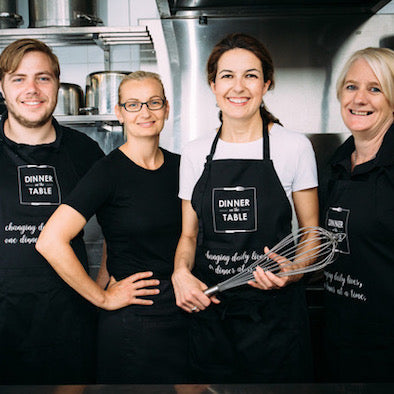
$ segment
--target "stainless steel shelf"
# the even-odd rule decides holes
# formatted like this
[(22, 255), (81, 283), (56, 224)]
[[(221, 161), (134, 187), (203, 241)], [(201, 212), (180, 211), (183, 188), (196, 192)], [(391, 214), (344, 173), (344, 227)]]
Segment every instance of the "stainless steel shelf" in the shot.
[(90, 115), (58, 115), (54, 114), (54, 116), (59, 123), (66, 124), (93, 124), (99, 122), (101, 123), (106, 122), (119, 122), (114, 114)]
[[(33, 28), (21, 29), (17, 28), (9, 29), (0, 29), (0, 48), (3, 48), (15, 40), (28, 37), (38, 39), (44, 42), (51, 47), (64, 46), (96, 45), (100, 47), (104, 50), (104, 62), (106, 70), (110, 70), (110, 47), (116, 45), (143, 45), (142, 51), (148, 53), (150, 59), (154, 54), (153, 42), (147, 26), (113, 27), (104, 27), (94, 26), (92, 27), (61, 27)], [(84, 125), (98, 125), (121, 130), (121, 127), (115, 115), (78, 115), (74, 116), (54, 115), (58, 122), (67, 125), (77, 124)]]
[(92, 27), (63, 27), (33, 28), (21, 29), (17, 28), (11, 29), (0, 29), (0, 47), (4, 47), (17, 39), (28, 37), (41, 40), (51, 46), (89, 45), (97, 45), (104, 48), (109, 46), (118, 45), (152, 44), (152, 39), (146, 26), (114, 27), (100, 27), (94, 26)]
[(76, 115), (72, 116), (64, 115), (55, 115), (54, 116), (59, 123), (65, 126), (68, 126), (78, 128), (77, 126), (88, 127), (95, 127), (99, 131), (116, 132), (123, 133), (123, 127), (118, 120), (114, 114), (98, 115)]

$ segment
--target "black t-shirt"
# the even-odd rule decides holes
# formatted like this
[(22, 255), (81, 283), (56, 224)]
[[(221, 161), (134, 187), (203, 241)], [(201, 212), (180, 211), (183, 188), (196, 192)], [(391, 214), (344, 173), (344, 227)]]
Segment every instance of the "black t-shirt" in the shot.
[[(18, 144), (8, 139), (4, 134), (4, 122), (7, 117), (6, 112), (2, 117), (0, 129), (0, 262), (1, 277), (4, 281), (4, 286), (11, 282), (4, 279), (9, 276), (14, 278), (37, 275), (41, 277), (47, 275), (54, 277), (54, 271), (41, 255), (35, 249), (35, 243), (46, 221), (95, 161), (104, 156), (98, 144), (85, 134), (69, 128), (61, 126), (53, 118), (53, 123), (56, 133), (56, 139), (53, 143), (37, 145)], [(71, 242), (75, 251), (85, 266), (87, 266), (86, 255), (81, 235)], [(29, 286), (34, 286), (34, 280), (30, 280)]]
[(179, 165), (179, 156), (163, 149), (164, 159), (163, 165), (156, 170), (147, 170), (137, 165), (117, 148), (106, 157), (97, 162), (81, 181), (65, 202), (83, 215), (88, 220), (95, 212), (107, 243), (107, 267), (109, 274), (114, 276), (118, 280), (138, 272), (152, 270), (156, 279), (169, 279), (173, 269), (174, 256), (181, 229), (181, 203), (178, 197)]

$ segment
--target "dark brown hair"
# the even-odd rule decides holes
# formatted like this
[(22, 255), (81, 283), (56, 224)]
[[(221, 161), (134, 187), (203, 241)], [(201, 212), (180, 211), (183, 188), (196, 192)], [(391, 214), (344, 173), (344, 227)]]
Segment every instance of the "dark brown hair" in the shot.
[[(261, 61), (264, 78), (264, 82), (271, 81), (268, 90), (272, 90), (275, 86), (274, 75), (274, 68), (272, 58), (265, 46), (258, 40), (252, 36), (242, 33), (232, 33), (225, 37), (215, 45), (208, 59), (207, 66), (207, 79), (209, 84), (215, 81), (217, 73), (218, 62), (221, 56), (227, 51), (238, 48), (247, 50), (251, 52)], [(263, 121), (281, 124), (279, 120), (269, 112), (263, 104), (260, 110)], [(222, 115), (220, 111), (219, 117), (222, 122)]]
[(60, 68), (58, 58), (46, 44), (38, 40), (26, 38), (15, 41), (8, 45), (2, 52), (0, 56), (0, 80), (3, 80), (5, 73), (12, 73), (16, 71), (26, 53), (34, 51), (45, 53), (49, 57), (51, 64), (53, 72), (57, 80), (59, 80), (60, 74)]

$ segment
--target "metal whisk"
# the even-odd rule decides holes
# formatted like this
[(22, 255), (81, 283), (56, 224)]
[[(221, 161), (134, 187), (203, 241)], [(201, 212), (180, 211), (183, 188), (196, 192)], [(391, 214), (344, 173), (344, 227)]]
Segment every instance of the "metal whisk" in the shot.
[(295, 234), (291, 233), (279, 242), (260, 258), (251, 264), (241, 272), (215, 286), (208, 288), (204, 293), (209, 296), (236, 287), (243, 285), (254, 279), (253, 272), (259, 265), (263, 270), (272, 272), (278, 276), (286, 276), (306, 273), (318, 270), (333, 262), (338, 244), (347, 236), (343, 233), (333, 233), (320, 227), (301, 227)]

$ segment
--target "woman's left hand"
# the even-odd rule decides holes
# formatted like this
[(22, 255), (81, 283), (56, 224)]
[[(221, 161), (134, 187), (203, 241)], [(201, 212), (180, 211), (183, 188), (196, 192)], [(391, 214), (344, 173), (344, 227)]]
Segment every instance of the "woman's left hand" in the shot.
[(159, 285), (159, 280), (151, 279), (153, 272), (139, 272), (118, 281), (112, 276), (105, 292), (105, 299), (103, 303), (100, 307), (107, 310), (115, 310), (130, 305), (152, 305), (155, 301), (148, 299), (141, 298), (139, 297), (151, 296), (159, 294), (159, 289), (155, 287)]

